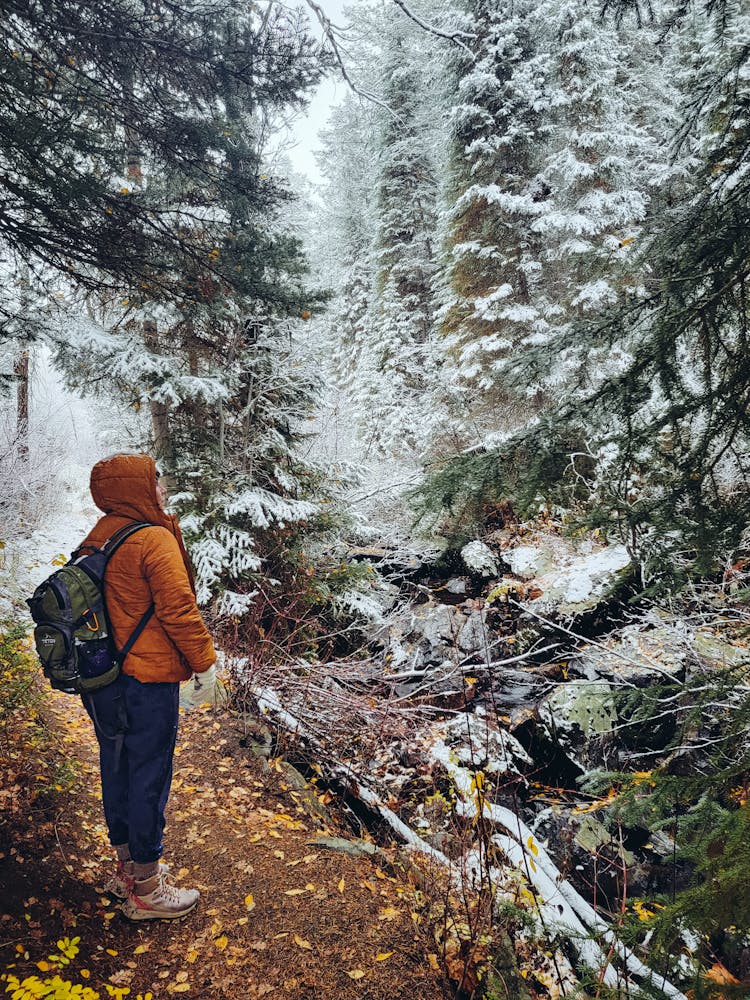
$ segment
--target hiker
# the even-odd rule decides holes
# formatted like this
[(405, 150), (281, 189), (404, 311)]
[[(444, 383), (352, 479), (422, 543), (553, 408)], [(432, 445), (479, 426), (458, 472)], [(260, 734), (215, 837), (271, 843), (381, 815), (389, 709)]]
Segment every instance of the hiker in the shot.
[(120, 675), (108, 686), (82, 695), (84, 705), (93, 722), (99, 744), (103, 805), (110, 841), (117, 855), (117, 870), (107, 890), (124, 900), (121, 911), (131, 920), (179, 918), (196, 908), (199, 890), (178, 888), (167, 878), (168, 866), (161, 863), (164, 813), (170, 788), (177, 727), (180, 682), (189, 681), (187, 696), (194, 705), (214, 700), (216, 686), (214, 645), (196, 604), (193, 575), (176, 518), (164, 512), (166, 496), (153, 459), (146, 454), (117, 454), (95, 464), (89, 480), (94, 503), (104, 512), (83, 545), (100, 547), (119, 529), (137, 520), (152, 524), (128, 537), (112, 555), (105, 573), (106, 606), (116, 646), (122, 646), (152, 602), (154, 611), (125, 659)]

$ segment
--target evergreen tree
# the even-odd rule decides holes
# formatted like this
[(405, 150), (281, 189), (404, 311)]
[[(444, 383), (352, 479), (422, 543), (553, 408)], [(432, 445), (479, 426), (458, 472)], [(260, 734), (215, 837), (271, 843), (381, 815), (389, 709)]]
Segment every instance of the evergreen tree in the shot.
[(434, 369), (432, 345), (435, 211), (436, 185), (419, 112), (423, 84), (409, 36), (397, 25), (388, 37), (383, 65), (383, 94), (390, 113), (382, 116), (380, 147), (381, 155), (377, 190), (378, 222), (375, 250), (377, 273), (377, 296), (374, 307), (371, 356), (376, 377), (373, 395), (377, 426), (374, 436), (383, 451), (419, 449), (429, 436), (424, 403)]
[(545, 322), (538, 294), (541, 278), (540, 244), (531, 227), (547, 194), (535, 174), (535, 163), (543, 136), (541, 112), (545, 92), (546, 58), (536, 51), (531, 30), (536, 8), (533, 4), (469, 0), (461, 27), (469, 36), (473, 56), (460, 49), (453, 50), (452, 149), (447, 199), (445, 279), (446, 297), (441, 309), (441, 325), (447, 348), (455, 357), (457, 376), (465, 388), (464, 404), (486, 429), (496, 430), (505, 423), (510, 387), (496, 374), (503, 359)]

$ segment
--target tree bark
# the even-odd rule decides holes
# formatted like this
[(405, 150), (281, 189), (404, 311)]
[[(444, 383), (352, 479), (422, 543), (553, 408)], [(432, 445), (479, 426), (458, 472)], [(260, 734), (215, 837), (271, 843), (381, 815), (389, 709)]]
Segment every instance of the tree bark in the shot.
[(14, 374), (17, 380), (17, 406), (16, 429), (16, 444), (19, 457), (24, 460), (28, 460), (29, 452), (29, 382), (30, 358), (28, 349), (24, 349), (17, 357), (14, 366)]

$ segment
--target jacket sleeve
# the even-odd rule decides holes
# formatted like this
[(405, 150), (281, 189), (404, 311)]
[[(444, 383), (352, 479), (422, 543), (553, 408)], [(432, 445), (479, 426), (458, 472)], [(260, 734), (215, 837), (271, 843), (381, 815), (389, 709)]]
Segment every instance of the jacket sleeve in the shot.
[(177, 540), (166, 528), (143, 531), (142, 565), (145, 577), (151, 592), (156, 617), (169, 638), (194, 672), (200, 673), (208, 669), (216, 660), (216, 654), (211, 637), (203, 621), (193, 593)]

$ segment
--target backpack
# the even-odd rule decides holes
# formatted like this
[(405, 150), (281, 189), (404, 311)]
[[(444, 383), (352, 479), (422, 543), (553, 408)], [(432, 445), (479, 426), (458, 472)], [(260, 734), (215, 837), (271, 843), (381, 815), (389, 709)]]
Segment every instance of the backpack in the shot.
[[(82, 694), (97, 690), (111, 683), (119, 676), (123, 662), (154, 612), (153, 602), (148, 608), (121, 650), (116, 649), (111, 632), (106, 609), (104, 577), (108, 561), (121, 544), (135, 532), (152, 525), (145, 522), (135, 522), (118, 530), (101, 547), (81, 546), (73, 552), (68, 563), (40, 584), (27, 601), (35, 624), (34, 641), (45, 674), (54, 689), (75, 694)], [(84, 548), (91, 550), (89, 555), (80, 555)]]

